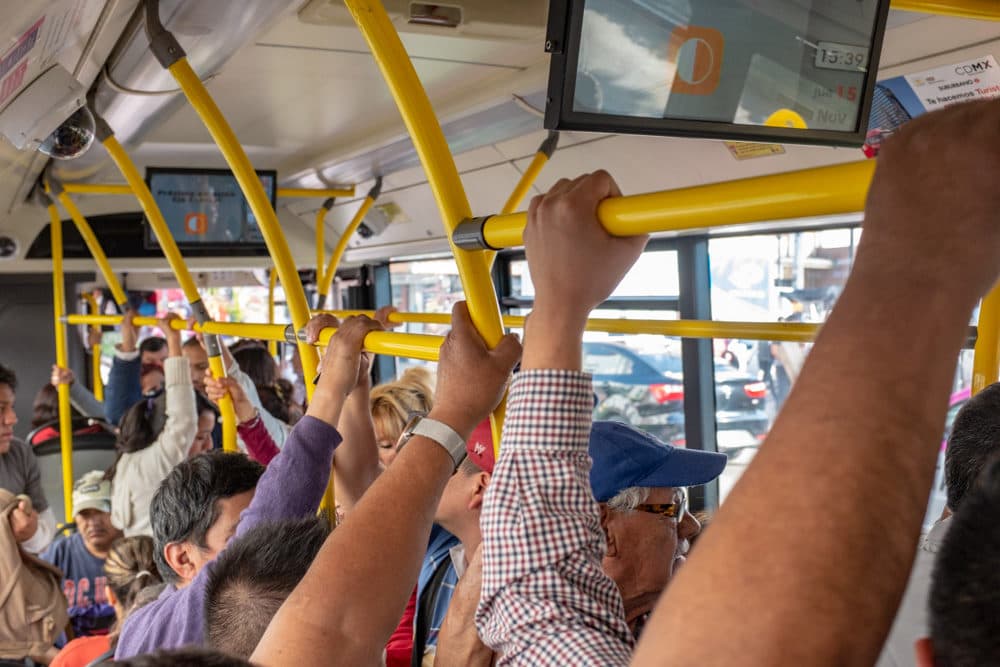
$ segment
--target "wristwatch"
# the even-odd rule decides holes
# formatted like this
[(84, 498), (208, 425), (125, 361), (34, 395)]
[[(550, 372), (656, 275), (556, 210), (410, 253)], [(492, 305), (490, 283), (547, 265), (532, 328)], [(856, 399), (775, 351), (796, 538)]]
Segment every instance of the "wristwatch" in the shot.
[(456, 469), (467, 456), (466, 443), (464, 439), (450, 427), (442, 422), (415, 414), (409, 421), (403, 431), (397, 451), (401, 450), (413, 436), (417, 435), (425, 437), (435, 442), (448, 452), (454, 463)]

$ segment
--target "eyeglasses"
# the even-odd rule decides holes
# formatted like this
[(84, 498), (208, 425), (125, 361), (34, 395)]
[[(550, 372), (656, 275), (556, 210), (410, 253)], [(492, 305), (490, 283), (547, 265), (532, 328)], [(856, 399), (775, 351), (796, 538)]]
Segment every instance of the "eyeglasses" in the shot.
[(679, 523), (683, 518), (687, 510), (687, 495), (685, 490), (681, 488), (680, 493), (681, 497), (679, 502), (669, 503), (641, 504), (637, 505), (635, 509), (639, 511), (658, 515), (665, 518), (673, 518)]

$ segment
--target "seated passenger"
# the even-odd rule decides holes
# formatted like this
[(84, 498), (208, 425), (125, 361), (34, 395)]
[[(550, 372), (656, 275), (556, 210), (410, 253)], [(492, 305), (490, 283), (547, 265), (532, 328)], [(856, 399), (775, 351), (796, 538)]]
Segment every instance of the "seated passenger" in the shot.
[(997, 631), (1000, 617), (1000, 599), (997, 594), (998, 576), (997, 562), (1000, 557), (1000, 457), (994, 456), (973, 486), (969, 488), (961, 506), (950, 519), (951, 526), (941, 543), (934, 566), (929, 598), (929, 638), (922, 638), (916, 645), (917, 664), (921, 667), (973, 667), (996, 664), (1000, 651), (1000, 635)]
[(167, 341), (161, 337), (150, 337), (143, 340), (137, 347), (138, 331), (133, 322), (136, 313), (130, 310), (125, 313), (120, 329), (121, 333), (121, 342), (117, 347), (111, 370), (105, 390), (105, 414), (110, 423), (117, 425), (124, 415), (126, 411), (142, 399), (143, 395), (140, 373), (143, 366), (163, 366), (168, 354)]
[(111, 484), (101, 471), (92, 471), (81, 477), (74, 485), (72, 499), (76, 532), (54, 542), (40, 557), (63, 571), (62, 583), (74, 636), (106, 635), (115, 620), (115, 610), (106, 596), (104, 567), (111, 545), (123, 535), (111, 523)]
[(330, 533), (330, 526), (323, 518), (307, 517), (302, 519), (260, 524), (232, 541), (211, 567), (206, 587), (205, 635), (207, 646), (243, 658), (249, 658), (277, 610), (302, 579)]
[(955, 418), (945, 453), (945, 476), (947, 491), (946, 507), (941, 518), (921, 541), (911, 573), (909, 582), (890, 634), (878, 662), (878, 667), (913, 665), (913, 643), (929, 634), (928, 617), (928, 601), (934, 565), (938, 553), (952, 523), (953, 514), (960, 509), (966, 496), (988, 462), (1000, 452), (1000, 382), (987, 387), (970, 399)]
[(104, 574), (106, 579), (105, 594), (114, 609), (117, 620), (111, 632), (106, 635), (77, 638), (67, 644), (51, 663), (49, 667), (86, 667), (112, 658), (122, 623), (136, 605), (140, 593), (150, 587), (161, 583), (153, 557), (153, 540), (145, 535), (117, 540), (111, 547), (104, 565)]
[(406, 370), (400, 380), (384, 383), (373, 388), (371, 392), (371, 408), (380, 460), (383, 466), (388, 467), (395, 458), (398, 441), (407, 423), (413, 415), (427, 415), (433, 407), (433, 378), (430, 372), (422, 367), (413, 367)]
[(29, 445), (14, 437), (13, 429), (18, 420), (14, 409), (16, 396), (17, 378), (13, 371), (0, 364), (0, 489), (4, 489), (14, 495), (27, 495), (31, 500), (31, 506), (23, 502), (11, 511), (9, 520), (15, 540), (29, 553), (39, 553), (51, 543), (56, 531), (56, 519), (44, 495), (38, 463)]
[(201, 451), (205, 444), (199, 441), (199, 418), (187, 361), (181, 356), (180, 333), (169, 326), (169, 322), (180, 318), (172, 314), (160, 320), (162, 328), (167, 332), (169, 355), (165, 364), (167, 384), (164, 393), (147, 398), (131, 407), (121, 420), (117, 445), (118, 457), (110, 473), (113, 491), (112, 506), (112, 521), (127, 536), (152, 534), (150, 519), (150, 502), (158, 485), (176, 465), (190, 456), (193, 450)]
[[(335, 427), (359, 379), (361, 347), (366, 332), (379, 328), (374, 321), (352, 318), (339, 328), (323, 357), (320, 378), (306, 417), (294, 428), (284, 449), (265, 470), (241, 454), (212, 451), (178, 465), (163, 482), (153, 499), (152, 511), (156, 558), (161, 574), (175, 585), (166, 589), (157, 600), (136, 611), (124, 625), (116, 656), (122, 659), (155, 650), (203, 643), (205, 590), (212, 560), (223, 550), (230, 537), (243, 535), (259, 523), (314, 516), (327, 486), (334, 452), (342, 438)], [(319, 332), (315, 325), (325, 318), (314, 318), (306, 332), (314, 341)]]

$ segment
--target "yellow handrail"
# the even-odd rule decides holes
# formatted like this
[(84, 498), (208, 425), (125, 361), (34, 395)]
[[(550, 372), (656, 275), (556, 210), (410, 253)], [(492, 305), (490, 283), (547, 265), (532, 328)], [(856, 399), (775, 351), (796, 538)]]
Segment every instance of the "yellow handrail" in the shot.
[(47, 189), (51, 188), (60, 203), (70, 216), (89, 250), (120, 309), (125, 310), (128, 305), (128, 299), (103, 250), (90, 225), (65, 190), (59, 190), (59, 186), (54, 184), (47, 184)]
[(993, 0), (892, 0), (891, 5), (892, 9), (902, 10), (983, 20), (1000, 20), (1000, 4)]
[[(65, 318), (66, 309), (63, 261), (63, 245), (62, 224), (56, 207), (51, 201), (47, 207), (51, 224), (51, 244), (53, 279), (53, 309), (55, 333), (56, 364), (62, 368), (68, 368), (68, 354)], [(73, 433), (69, 389), (69, 385), (61, 383), (57, 386), (58, 397), (59, 427), (61, 450), (61, 462), (65, 515), (65, 519), (68, 524), (73, 521), (72, 493), (74, 481), (72, 453), (72, 443)]]
[[(181, 57), (168, 68), (187, 98), (215, 141), (240, 185), (261, 231), (285, 292), (286, 299), (291, 317), (297, 328), (304, 327), (309, 318), (309, 308), (297, 269), (275, 213), (260, 181), (239, 141), (199, 77), (193, 70), (185, 57)], [(312, 346), (300, 344), (299, 349), (304, 375), (308, 378), (315, 376), (318, 363), (317, 353)], [(306, 390), (310, 399), (313, 390), (312, 383), (306, 382)]]
[(1000, 371), (1000, 287), (994, 287), (984, 298), (981, 303), (978, 324), (978, 333), (974, 355), (973, 370), (972, 393), (977, 394), (991, 384), (997, 382)]
[[(165, 220), (147, 185), (133, 162), (104, 121), (100, 119), (102, 143), (133, 191), (147, 217), (162, 250), (196, 318), (201, 322), (208, 320), (209, 316), (196, 285)], [(238, 451), (235, 408), (231, 398), (227, 394), (218, 403), (222, 419), (222, 448), (227, 451)], [(212, 375), (217, 378), (227, 377), (219, 340), (207, 336), (204, 340)]]
[[(66, 191), (75, 194), (104, 195), (133, 195), (131, 188), (126, 184), (68, 182), (64, 184)], [(355, 193), (355, 188), (352, 186), (340, 188), (328, 189), (277, 188), (277, 198), (306, 198), (353, 197)]]
[[(93, 377), (92, 384), (93, 392), (96, 400), (103, 402), (104, 398), (104, 390), (103, 379), (101, 373), (101, 345), (94, 345), (91, 350), (92, 362), (92, 373)], [(98, 314), (98, 305), (95, 297), (90, 292), (85, 292), (80, 295), (87, 302), (91, 314)], [(91, 328), (98, 333), (100, 332), (100, 327), (96, 325), (91, 325)]]
[[(647, 194), (609, 198), (599, 205), (598, 216), (607, 231), (617, 236), (713, 228), (756, 222), (862, 212), (875, 167), (874, 159), (857, 162)], [(527, 219), (525, 212), (488, 217), (481, 228), (488, 248), (498, 249), (523, 245), (522, 235)], [(477, 224), (478, 220), (465, 224)]]
[(365, 198), (354, 216), (341, 235), (326, 267), (321, 276), (317, 276), (317, 307), (324, 307), (339, 265), (348, 244), (379, 195), (381, 190), (382, 179), (378, 178), (375, 185)]
[[(269, 273), (268, 300), (268, 322), (273, 325), (275, 316), (275, 291), (277, 284), (277, 273), (272, 269)], [(268, 346), (269, 354), (273, 357), (277, 355), (277, 341), (268, 341)]]
[[(450, 240), (453, 231), (462, 221), (471, 216), (471, 209), (454, 161), (433, 108), (402, 43), (381, 2), (374, 0), (344, 0), (366, 41), (387, 83), (421, 160), (439, 208), (446, 233)], [(452, 249), (462, 282), (472, 321), (488, 346), (495, 347), (504, 335), (494, 287), (482, 254), (463, 251), (452, 243)], [(494, 442), (499, 445), (505, 407), (504, 400), (492, 417)]]

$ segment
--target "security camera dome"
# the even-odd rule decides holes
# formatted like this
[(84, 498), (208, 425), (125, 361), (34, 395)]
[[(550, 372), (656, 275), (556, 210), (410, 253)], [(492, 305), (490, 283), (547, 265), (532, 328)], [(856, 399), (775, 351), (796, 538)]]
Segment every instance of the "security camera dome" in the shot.
[(88, 108), (85, 106), (80, 108), (57, 128), (43, 141), (38, 150), (44, 154), (56, 159), (68, 160), (78, 157), (87, 151), (95, 139), (95, 120)]

